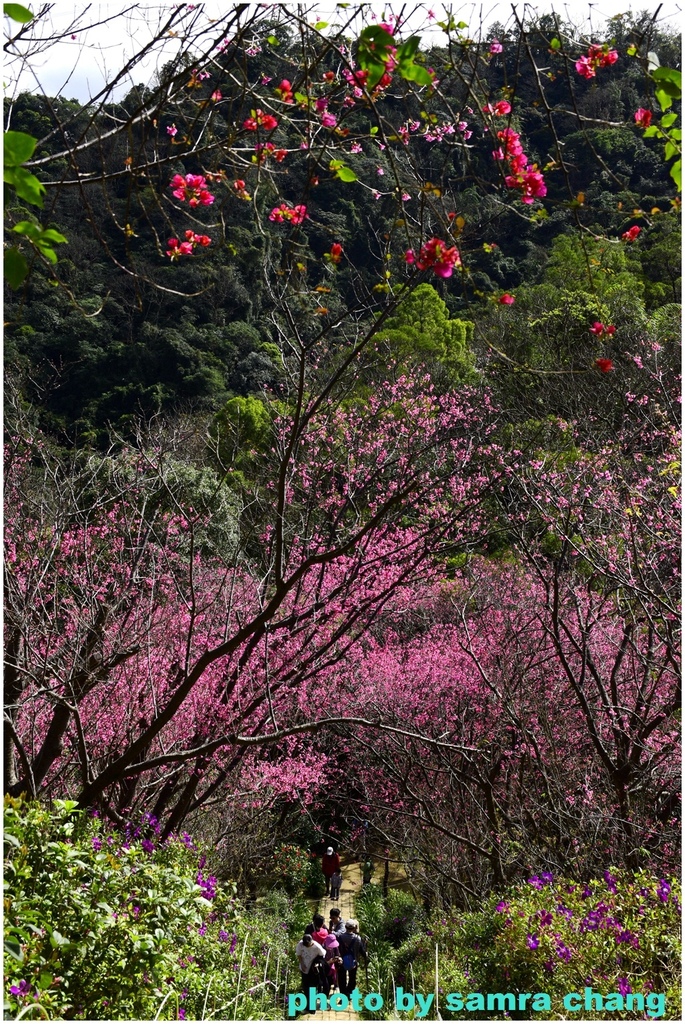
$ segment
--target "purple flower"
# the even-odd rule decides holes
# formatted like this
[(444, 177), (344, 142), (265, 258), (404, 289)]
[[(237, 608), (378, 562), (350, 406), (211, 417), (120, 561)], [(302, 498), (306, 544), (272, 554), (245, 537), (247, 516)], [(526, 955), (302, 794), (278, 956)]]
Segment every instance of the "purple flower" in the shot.
[(554, 880), (553, 874), (547, 871), (543, 871), (540, 876), (543, 882), (547, 884), (552, 884)]
[(604, 878), (606, 882), (608, 889), (613, 893), (617, 893), (617, 886), (615, 877), (606, 869), (604, 873)]
[(155, 848), (153, 842), (147, 839), (144, 839), (141, 844), (142, 849), (148, 854), (152, 854)]
[(101, 839), (97, 836), (92, 836), (92, 846), (94, 851), (98, 852), (102, 847), (102, 843)]
[(553, 923), (553, 915), (549, 911), (541, 910), (537, 912), (539, 917), (541, 927), (544, 927)]
[(198, 929), (198, 935), (202, 937), (206, 935), (207, 928), (206, 924), (202, 924)]
[(11, 986), (10, 990), (11, 994), (15, 995), (28, 995), (30, 988), (29, 982), (23, 979), (19, 982), (19, 986), (15, 985)]
[(233, 932), (231, 943), (229, 949), (229, 953), (233, 953), (237, 945), (238, 939), (237, 935)]
[(617, 990), (622, 997), (632, 992), (632, 988), (625, 977), (618, 977), (616, 984)]
[(543, 965), (544, 970), (551, 974), (554, 970), (555, 965), (553, 960), (551, 960), (547, 960)]
[(562, 941), (558, 941), (556, 945), (557, 954), (560, 959), (566, 962), (570, 961), (572, 957), (572, 953), (568, 948)]
[(537, 949), (539, 945), (539, 941), (538, 937), (536, 933), (531, 934), (529, 933), (526, 938), (527, 946), (532, 950)]
[(496, 912), (500, 913), (505, 911), (505, 910), (509, 909), (510, 904), (506, 901), (500, 901), (495, 908)]
[(229, 933), (221, 928), (218, 935), (218, 941), (227, 942), (229, 938)]
[(623, 943), (630, 944), (635, 948), (639, 948), (639, 939), (637, 935), (628, 930), (622, 930), (617, 933), (616, 940), (617, 944)]
[(185, 1008), (181, 1007), (179, 1007), (178, 1012), (178, 1020), (186, 1020), (186, 1012)]
[(570, 909), (566, 907), (559, 903), (556, 908), (558, 914), (564, 917), (568, 921), (572, 919), (573, 913)]
[(536, 875), (529, 879), (528, 878), (528, 883), (538, 890), (541, 890), (544, 886), (544, 882)]
[(671, 891), (671, 885), (664, 879), (660, 879), (659, 885), (657, 888), (657, 895), (662, 903), (668, 903), (669, 895)]

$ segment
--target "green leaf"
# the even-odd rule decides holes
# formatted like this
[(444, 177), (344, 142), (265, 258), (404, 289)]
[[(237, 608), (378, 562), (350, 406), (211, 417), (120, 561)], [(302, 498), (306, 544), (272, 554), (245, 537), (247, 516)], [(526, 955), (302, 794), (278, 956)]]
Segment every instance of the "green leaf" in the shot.
[(4, 133), (3, 141), (4, 147), (4, 166), (17, 166), (23, 163), (30, 159), (34, 152), (37, 144), (37, 139), (27, 133), (15, 131), (8, 131)]
[(8, 3), (3, 5), (3, 11), (5, 15), (22, 24), (26, 24), (33, 20), (33, 14), (26, 8), (18, 4)]
[(662, 111), (666, 111), (671, 107), (673, 98), (664, 90), (658, 87), (655, 91), (656, 98), (660, 105)]
[(358, 180), (355, 172), (341, 161), (336, 160), (332, 160), (329, 165), (329, 169), (334, 173), (338, 179), (346, 182), (350, 182)]
[(413, 63), (408, 66), (399, 66), (399, 70), (401, 77), (414, 82), (421, 86), (431, 85), (433, 81), (433, 76), (423, 67)]
[(670, 167), (670, 175), (676, 185), (678, 191), (682, 191), (682, 176), (681, 159), (679, 159)]
[(663, 85), (663, 89), (672, 90), (669, 94), (677, 98), (681, 95), (682, 89), (682, 76), (680, 71), (666, 67), (657, 67), (652, 74), (653, 79)]
[(13, 835), (9, 833), (5, 833), (3, 837), (4, 841), (17, 848), (21, 847), (20, 841)]
[(417, 50), (420, 43), (420, 36), (413, 36), (406, 40), (397, 50), (396, 57), (397, 63), (407, 60), (412, 60)]
[(16, 224), (12, 229), (15, 233), (28, 237), (33, 240), (40, 236), (42, 230), (41, 226), (35, 223), (34, 221), (25, 220)]
[(357, 59), (361, 68), (368, 71), (368, 87), (372, 88), (377, 85), (386, 70), (386, 65), (391, 54), (391, 48), (394, 48), (394, 37), (379, 25), (374, 25), (366, 28), (359, 34)]
[(52, 243), (58, 244), (67, 243), (68, 239), (55, 229), (49, 228), (43, 230), (42, 235), (42, 240)]
[(28, 265), (25, 258), (17, 248), (11, 248), (4, 253), (4, 279), (12, 289), (16, 291), (23, 283), (28, 275)]
[(337, 175), (339, 179), (346, 182), (350, 182), (358, 180), (355, 172), (349, 167), (345, 166), (339, 170)]
[(667, 128), (671, 126), (677, 119), (677, 114), (674, 112), (663, 116), (660, 123), (662, 128)]
[(267, 42), (269, 42), (272, 46), (276, 46), (280, 45), (280, 42), (276, 36), (272, 35), (271, 35), (267, 37)]
[(19, 196), (28, 202), (41, 208), (43, 205), (43, 194), (45, 191), (45, 186), (35, 176), (22, 167), (10, 167), (5, 167), (4, 174), (4, 182), (13, 186)]
[(57, 930), (53, 930), (50, 936), (50, 944), (55, 948), (62, 947), (66, 946), (70, 944), (68, 939), (63, 936)]
[(653, 125), (646, 128), (643, 134), (643, 137), (654, 137), (662, 135), (660, 128), (657, 126)]
[(550, 48), (555, 51), (561, 50), (561, 43), (558, 38), (554, 37), (550, 43)]
[(314, 26), (315, 30), (320, 31), (325, 28), (328, 27), (328, 23), (324, 21), (319, 21)]
[(4, 940), (4, 951), (20, 962), (23, 962), (24, 956), (19, 943), (13, 940)]
[[(41, 225), (29, 220), (25, 220), (20, 222), (11, 229), (15, 232), (26, 237), (37, 247), (41, 254), (53, 264), (57, 263), (57, 255), (52, 248), (53, 244), (62, 244), (68, 241), (66, 237), (53, 228), (44, 229)], [(76, 853), (69, 850), (68, 856), (73, 857)], [(82, 862), (76, 860), (76, 864), (86, 867)]]
[(679, 153), (679, 147), (674, 143), (669, 141), (665, 144), (664, 155), (666, 161), (670, 160)]

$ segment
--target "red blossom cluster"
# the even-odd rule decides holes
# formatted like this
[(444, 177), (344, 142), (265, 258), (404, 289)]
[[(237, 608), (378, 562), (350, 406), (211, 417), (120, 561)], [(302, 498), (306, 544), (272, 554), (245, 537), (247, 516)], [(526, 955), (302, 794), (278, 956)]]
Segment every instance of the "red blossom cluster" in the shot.
[(589, 332), (600, 338), (605, 337), (611, 337), (615, 332), (617, 328), (613, 325), (605, 325), (601, 322), (595, 321)]
[(635, 241), (641, 232), (641, 227), (636, 225), (632, 227), (622, 234), (622, 240), (627, 242), (631, 242)]
[(595, 360), (595, 367), (605, 374), (613, 370), (613, 363), (611, 359), (602, 357)]
[(273, 115), (267, 114), (259, 108), (250, 112), (252, 116), (246, 119), (243, 123), (243, 128), (250, 131), (257, 131), (260, 127), (267, 131), (272, 131), (277, 127), (278, 121)]
[(601, 45), (591, 44), (586, 55), (581, 56), (575, 64), (575, 67), (578, 74), (587, 79), (591, 79), (595, 77), (597, 68), (613, 65), (618, 59), (618, 54), (616, 50), (609, 50), (608, 45), (599, 46)]
[(493, 105), (489, 103), (485, 105), (482, 109), (484, 113), (491, 114), (499, 117), (508, 115), (512, 109), (511, 104), (506, 100), (500, 100)]
[(454, 268), (462, 265), (460, 254), (455, 246), (449, 247), (447, 243), (434, 237), (423, 245), (418, 256), (410, 249), (405, 254), (405, 261), (409, 264), (415, 264), (418, 270), (422, 271), (430, 267), (438, 277), (445, 278), (452, 276)]
[(238, 198), (247, 201), (251, 200), (251, 196), (246, 190), (246, 182), (242, 179), (236, 179), (232, 184)]
[(307, 215), (307, 210), (306, 206), (301, 204), (291, 207), (286, 203), (281, 203), (278, 207), (274, 207), (269, 214), (269, 220), (278, 223), (289, 222), (295, 225), (302, 223)]
[(652, 118), (652, 113), (650, 110), (639, 107), (634, 114), (634, 118), (637, 126), (645, 129), (650, 126)]
[(526, 204), (532, 204), (535, 198), (545, 197), (547, 190), (543, 177), (536, 164), (529, 164), (520, 141), (520, 134), (509, 127), (497, 132), (497, 138), (500, 143), (499, 148), (493, 151), (493, 157), (498, 160), (507, 162), (511, 173), (505, 176), (505, 183), (508, 188), (516, 189), (522, 192), (522, 201)]
[(344, 249), (340, 243), (332, 243), (330, 250), (325, 256), (326, 260), (335, 264), (340, 263)]
[(170, 186), (173, 190), (174, 197), (182, 201), (188, 200), (190, 206), (195, 207), (199, 205), (205, 206), (214, 203), (215, 197), (207, 190), (207, 179), (202, 175), (188, 174), (184, 176), (177, 173), (172, 179)]
[(272, 157), (278, 162), (282, 162), (287, 155), (288, 151), (282, 148), (278, 148), (271, 142), (259, 143), (255, 145), (256, 163), (263, 164), (268, 157)]
[(515, 297), (511, 294), (506, 292), (499, 297), (498, 302), (503, 305), (513, 305), (515, 302)]
[(274, 90), (277, 95), (282, 102), (292, 104), (294, 101), (292, 86), (289, 80), (283, 79), (280, 83)]
[(185, 231), (185, 241), (181, 242), (176, 238), (170, 238), (167, 243), (169, 247), (166, 252), (173, 262), (183, 255), (192, 255), (196, 246), (206, 247), (211, 244), (211, 239), (209, 236), (196, 234), (191, 230)]

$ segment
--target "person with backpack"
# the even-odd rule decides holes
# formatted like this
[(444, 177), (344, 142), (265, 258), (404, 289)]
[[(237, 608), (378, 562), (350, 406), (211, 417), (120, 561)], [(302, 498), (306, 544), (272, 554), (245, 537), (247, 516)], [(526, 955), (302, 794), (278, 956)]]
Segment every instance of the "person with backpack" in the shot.
[(356, 986), (357, 971), (359, 964), (359, 958), (366, 958), (366, 950), (363, 942), (358, 933), (358, 921), (354, 919), (348, 919), (345, 926), (345, 933), (339, 940), (339, 954), (342, 960), (338, 968), (338, 979), (340, 992), (349, 998)]
[(334, 852), (333, 847), (328, 847), (322, 858), (322, 870), (325, 880), (325, 894), (327, 897), (330, 893), (331, 883), (331, 879), (335, 872), (340, 871), (340, 858), (338, 854)]

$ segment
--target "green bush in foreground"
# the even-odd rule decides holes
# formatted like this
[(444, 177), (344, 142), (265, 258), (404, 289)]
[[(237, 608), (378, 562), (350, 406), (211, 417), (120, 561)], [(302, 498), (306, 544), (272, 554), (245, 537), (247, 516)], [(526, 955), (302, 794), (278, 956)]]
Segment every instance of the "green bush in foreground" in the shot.
[(205, 873), (205, 859), (186, 833), (160, 844), (154, 820), (125, 834), (114, 833), (101, 821), (76, 811), (72, 801), (56, 801), (53, 810), (8, 799), (5, 804), (5, 1016), (58, 1019), (260, 1019), (279, 1016), (290, 949), (288, 930), (289, 902), (250, 911), (249, 920), (232, 887), (219, 886), (215, 878)]
[[(454, 917), (435, 917), (421, 934), (413, 937), (399, 950), (395, 965), (397, 984), (409, 983), (411, 964), (417, 991), (434, 991), (435, 946), (439, 952), (440, 1012), (445, 1019), (474, 1019), (474, 1011), (450, 1010), (444, 997), (448, 992), (474, 993), (549, 993), (552, 1010), (532, 1015), (532, 1019), (644, 1019), (645, 1011), (622, 1009), (564, 1010), (563, 997), (572, 992), (584, 993), (586, 986), (602, 994), (661, 993), (666, 998), (662, 1019), (680, 1019), (680, 891), (675, 880), (659, 879), (644, 871), (635, 873), (612, 869), (600, 880), (580, 883), (543, 873), (512, 889), (504, 899), (492, 897), (480, 912)], [(530, 1011), (507, 1013), (494, 1011), (487, 1013), (487, 1019), (531, 1019)]]

